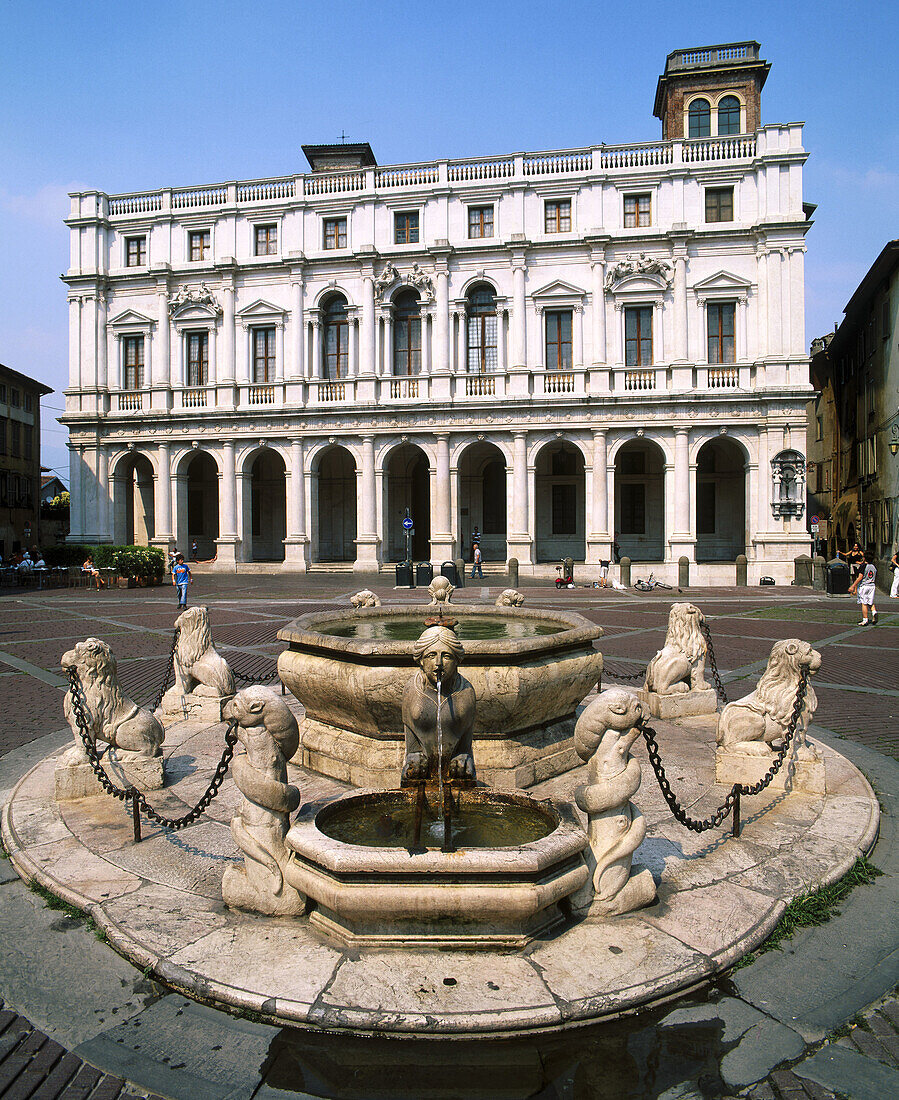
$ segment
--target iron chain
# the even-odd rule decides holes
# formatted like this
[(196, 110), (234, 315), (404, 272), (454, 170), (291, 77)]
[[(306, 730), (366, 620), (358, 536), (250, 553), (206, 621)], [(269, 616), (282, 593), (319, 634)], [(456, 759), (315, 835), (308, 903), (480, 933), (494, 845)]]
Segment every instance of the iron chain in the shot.
[(722, 804), (711, 817), (701, 820), (690, 817), (680, 804), (669, 783), (659, 752), (655, 732), (650, 726), (644, 726), (642, 732), (647, 745), (648, 755), (664, 798), (676, 819), (687, 828), (697, 832), (703, 832), (716, 827), (731, 813), (740, 796), (758, 794), (769, 785), (782, 766), (794, 738), (802, 710), (808, 686), (809, 670), (805, 666), (801, 671), (791, 717), (780, 748), (775, 755), (773, 762), (763, 779), (753, 785), (735, 783)]
[(701, 624), (701, 629), (706, 639), (708, 650), (708, 656), (712, 674), (715, 684), (718, 701), (722, 708), (728, 703), (728, 699), (717, 665), (710, 629), (707, 623), (704, 620)]
[(68, 670), (71, 692), (72, 706), (79, 732), (92, 768), (102, 788), (116, 799), (137, 805), (144, 814), (155, 823), (171, 829), (178, 830), (197, 821), (218, 793), (228, 771), (238, 738), (237, 733), (238, 723), (236, 719), (230, 720), (225, 735), (225, 748), (207, 790), (195, 806), (180, 818), (168, 818), (158, 812), (147, 802), (142, 793), (134, 787), (120, 788), (111, 781), (102, 766), (95, 742), (91, 735), (83, 702), (83, 693), (77, 669), (71, 666)]
[(170, 653), (165, 673), (159, 689), (150, 709), (153, 713), (159, 709), (164, 695), (167, 689), (169, 680), (173, 671), (175, 655), (178, 643), (180, 631), (177, 627), (174, 632)]

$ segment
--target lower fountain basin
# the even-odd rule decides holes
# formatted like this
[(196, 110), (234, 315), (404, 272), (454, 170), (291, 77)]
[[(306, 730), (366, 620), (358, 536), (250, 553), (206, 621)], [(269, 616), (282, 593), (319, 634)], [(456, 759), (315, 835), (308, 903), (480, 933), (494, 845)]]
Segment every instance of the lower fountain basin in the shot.
[[(457, 947), (472, 948), (519, 947), (564, 919), (559, 903), (585, 885), (589, 872), (582, 854), (588, 840), (574, 819), (566, 820), (550, 802), (537, 802), (524, 795), (477, 788), (461, 794), (461, 820), (472, 828), (469, 840), (495, 842), (481, 846), (466, 842), (464, 829), (459, 831), (457, 851), (410, 850), (411, 831), (406, 839), (391, 829), (383, 844), (374, 843), (378, 829), (388, 829), (386, 822), (412, 820), (415, 790), (367, 791), (347, 795), (320, 811), (313, 820), (295, 822), (285, 839), (291, 854), (284, 872), (288, 882), (314, 902), (309, 927), (344, 945)], [(439, 845), (439, 838), (422, 831), (422, 844)], [(357, 842), (340, 839), (352, 835)]]

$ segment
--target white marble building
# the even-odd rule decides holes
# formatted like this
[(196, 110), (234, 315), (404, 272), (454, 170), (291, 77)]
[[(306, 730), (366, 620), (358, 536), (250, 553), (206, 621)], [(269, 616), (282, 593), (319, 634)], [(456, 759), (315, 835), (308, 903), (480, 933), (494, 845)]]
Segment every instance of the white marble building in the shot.
[(71, 540), (191, 545), (227, 570), (264, 562), (298, 572), (321, 566), (369, 571), (404, 558), (402, 520), (408, 507), (414, 519), (413, 558), (437, 563), (469, 552), (473, 527), (480, 528), (486, 563), (518, 558), (522, 574), (548, 572), (566, 554), (589, 567), (608, 557), (615, 533), (622, 552), (671, 580), (683, 555), (690, 559), (693, 583), (733, 582), (735, 557), (748, 556), (750, 584), (766, 573), (785, 580), (808, 543), (802, 511), (808, 364), (804, 335), (803, 238), (810, 225), (802, 196), (802, 124), (760, 124), (759, 96), (768, 68), (754, 42), (671, 53), (655, 99), (664, 134), (659, 142), (380, 167), (367, 144), (304, 147), (313, 170), (303, 175), (111, 196), (95, 191), (72, 194), (69, 227), (70, 384), (64, 421), (71, 432)]

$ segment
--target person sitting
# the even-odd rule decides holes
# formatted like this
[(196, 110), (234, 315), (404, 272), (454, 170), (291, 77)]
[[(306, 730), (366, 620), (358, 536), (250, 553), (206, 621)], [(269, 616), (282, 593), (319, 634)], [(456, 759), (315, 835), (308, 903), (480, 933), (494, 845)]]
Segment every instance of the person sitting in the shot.
[(89, 586), (93, 587), (95, 583), (98, 592), (105, 586), (105, 582), (102, 578), (99, 571), (94, 562), (92, 555), (89, 554), (82, 566), (82, 572), (89, 574)]

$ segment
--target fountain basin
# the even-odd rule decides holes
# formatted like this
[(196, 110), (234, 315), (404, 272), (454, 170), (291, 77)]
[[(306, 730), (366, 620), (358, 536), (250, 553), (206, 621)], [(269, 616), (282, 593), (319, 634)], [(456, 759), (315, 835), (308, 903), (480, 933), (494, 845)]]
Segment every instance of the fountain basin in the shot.
[[(358, 786), (388, 789), (397, 785), (404, 754), (404, 737), (401, 713), (403, 688), (414, 665), (413, 645), (432, 609), (420, 604), (307, 614), (282, 629), (277, 636), (289, 644), (277, 663), (282, 681), (306, 709), (297, 764)], [(603, 656), (592, 646), (603, 630), (576, 613), (454, 604), (445, 610), (462, 625), (475, 621), (508, 623), (506, 633), (522, 633), (521, 637), (461, 638), (465, 649), (463, 673), (473, 686), (478, 703), (473, 742), (479, 777), (495, 788), (525, 788), (579, 765), (572, 741), (576, 707), (601, 678)], [(354, 624), (361, 628), (407, 620), (410, 640), (336, 636), (327, 632)]]
[(414, 790), (364, 791), (342, 797), (318, 812), (314, 819), (294, 823), (285, 839), (290, 853), (284, 871), (286, 880), (315, 903), (309, 915), (309, 926), (342, 945), (460, 947), (471, 949), (524, 946), (530, 939), (564, 920), (559, 903), (583, 886), (590, 874), (582, 855), (588, 839), (574, 819), (565, 819), (550, 802), (538, 802), (521, 794), (476, 788), (462, 794), (463, 815), (466, 805), (501, 815), (508, 812), (532, 821), (528, 832), (545, 833), (534, 840), (501, 846), (461, 847), (449, 854), (435, 849), (410, 851), (407, 847), (349, 843), (332, 835), (359, 817), (391, 816), (400, 803), (414, 804)]

